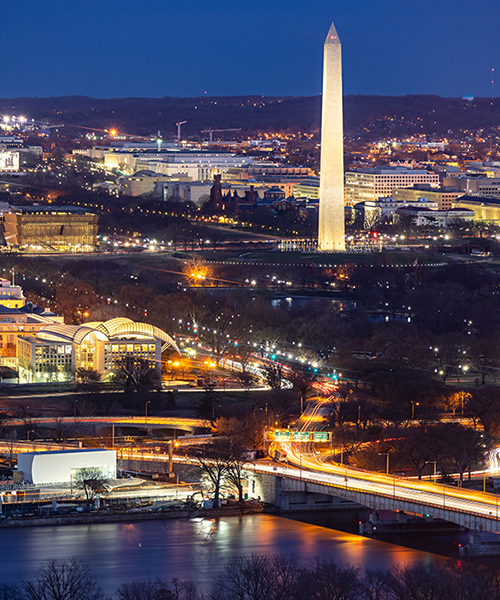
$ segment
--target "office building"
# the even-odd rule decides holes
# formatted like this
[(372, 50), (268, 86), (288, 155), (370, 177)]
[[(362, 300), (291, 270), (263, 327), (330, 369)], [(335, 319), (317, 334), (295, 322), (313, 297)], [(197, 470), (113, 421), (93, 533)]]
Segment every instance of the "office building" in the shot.
[(405, 188), (409, 188), (417, 184), (427, 184), (434, 188), (439, 188), (439, 175), (420, 169), (412, 169), (401, 167), (376, 167), (372, 168), (361, 168), (356, 171), (350, 171), (345, 174), (346, 198), (346, 205), (351, 206), (359, 202), (368, 201), (376, 201), (382, 197), (393, 197), (396, 189)]

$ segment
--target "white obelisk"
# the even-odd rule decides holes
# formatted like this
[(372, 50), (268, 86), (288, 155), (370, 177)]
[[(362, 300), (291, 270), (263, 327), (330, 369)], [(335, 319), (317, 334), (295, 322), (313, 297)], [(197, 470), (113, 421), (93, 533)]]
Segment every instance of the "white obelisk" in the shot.
[(341, 44), (333, 22), (324, 45), (321, 141), (320, 170), (320, 189), (319, 212), (318, 246), (321, 251), (345, 251), (344, 198), (343, 136), (342, 58), (341, 53)]

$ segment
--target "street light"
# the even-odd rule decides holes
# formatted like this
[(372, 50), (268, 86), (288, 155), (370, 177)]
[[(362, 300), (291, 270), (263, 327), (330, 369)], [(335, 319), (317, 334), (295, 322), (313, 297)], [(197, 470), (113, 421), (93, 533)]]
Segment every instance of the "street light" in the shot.
[(389, 465), (390, 453), (386, 452), (387, 453), (378, 453), (378, 455), (384, 455), (387, 457), (386, 462), (386, 473), (388, 476), (389, 472)]
[(145, 404), (145, 420), (147, 423), (148, 413), (148, 403), (149, 405), (151, 401), (146, 401)]
[(412, 411), (412, 420), (414, 420), (414, 415), (415, 405), (418, 406), (419, 406), (419, 403), (417, 402), (411, 401)]
[(433, 480), (434, 478), (434, 483), (436, 483), (436, 479), (437, 477), (436, 473), (437, 465), (437, 461), (435, 460), (433, 461), (425, 461), (425, 464), (434, 464), (434, 475)]

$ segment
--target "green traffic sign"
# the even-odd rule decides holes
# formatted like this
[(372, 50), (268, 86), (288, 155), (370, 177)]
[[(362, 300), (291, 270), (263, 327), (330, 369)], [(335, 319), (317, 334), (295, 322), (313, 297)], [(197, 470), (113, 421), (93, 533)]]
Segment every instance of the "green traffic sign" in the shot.
[(309, 442), (310, 432), (294, 432), (294, 441), (305, 442)]
[(316, 441), (328, 441), (329, 436), (328, 432), (314, 432), (313, 435), (313, 440)]

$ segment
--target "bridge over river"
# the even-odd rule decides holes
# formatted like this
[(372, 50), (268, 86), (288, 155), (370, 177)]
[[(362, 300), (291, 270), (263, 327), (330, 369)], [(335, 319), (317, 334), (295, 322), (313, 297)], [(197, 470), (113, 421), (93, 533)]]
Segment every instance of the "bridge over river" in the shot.
[(285, 498), (294, 494), (306, 494), (309, 498), (317, 496), (324, 501), (325, 495), (345, 502), (356, 503), (375, 510), (389, 510), (420, 514), (430, 517), (442, 519), (472, 530), (500, 532), (498, 495), (457, 488), (452, 486), (359, 471), (330, 465), (332, 472), (317, 472), (307, 469), (259, 462), (248, 468), (250, 484), (263, 500), (290, 508)]

